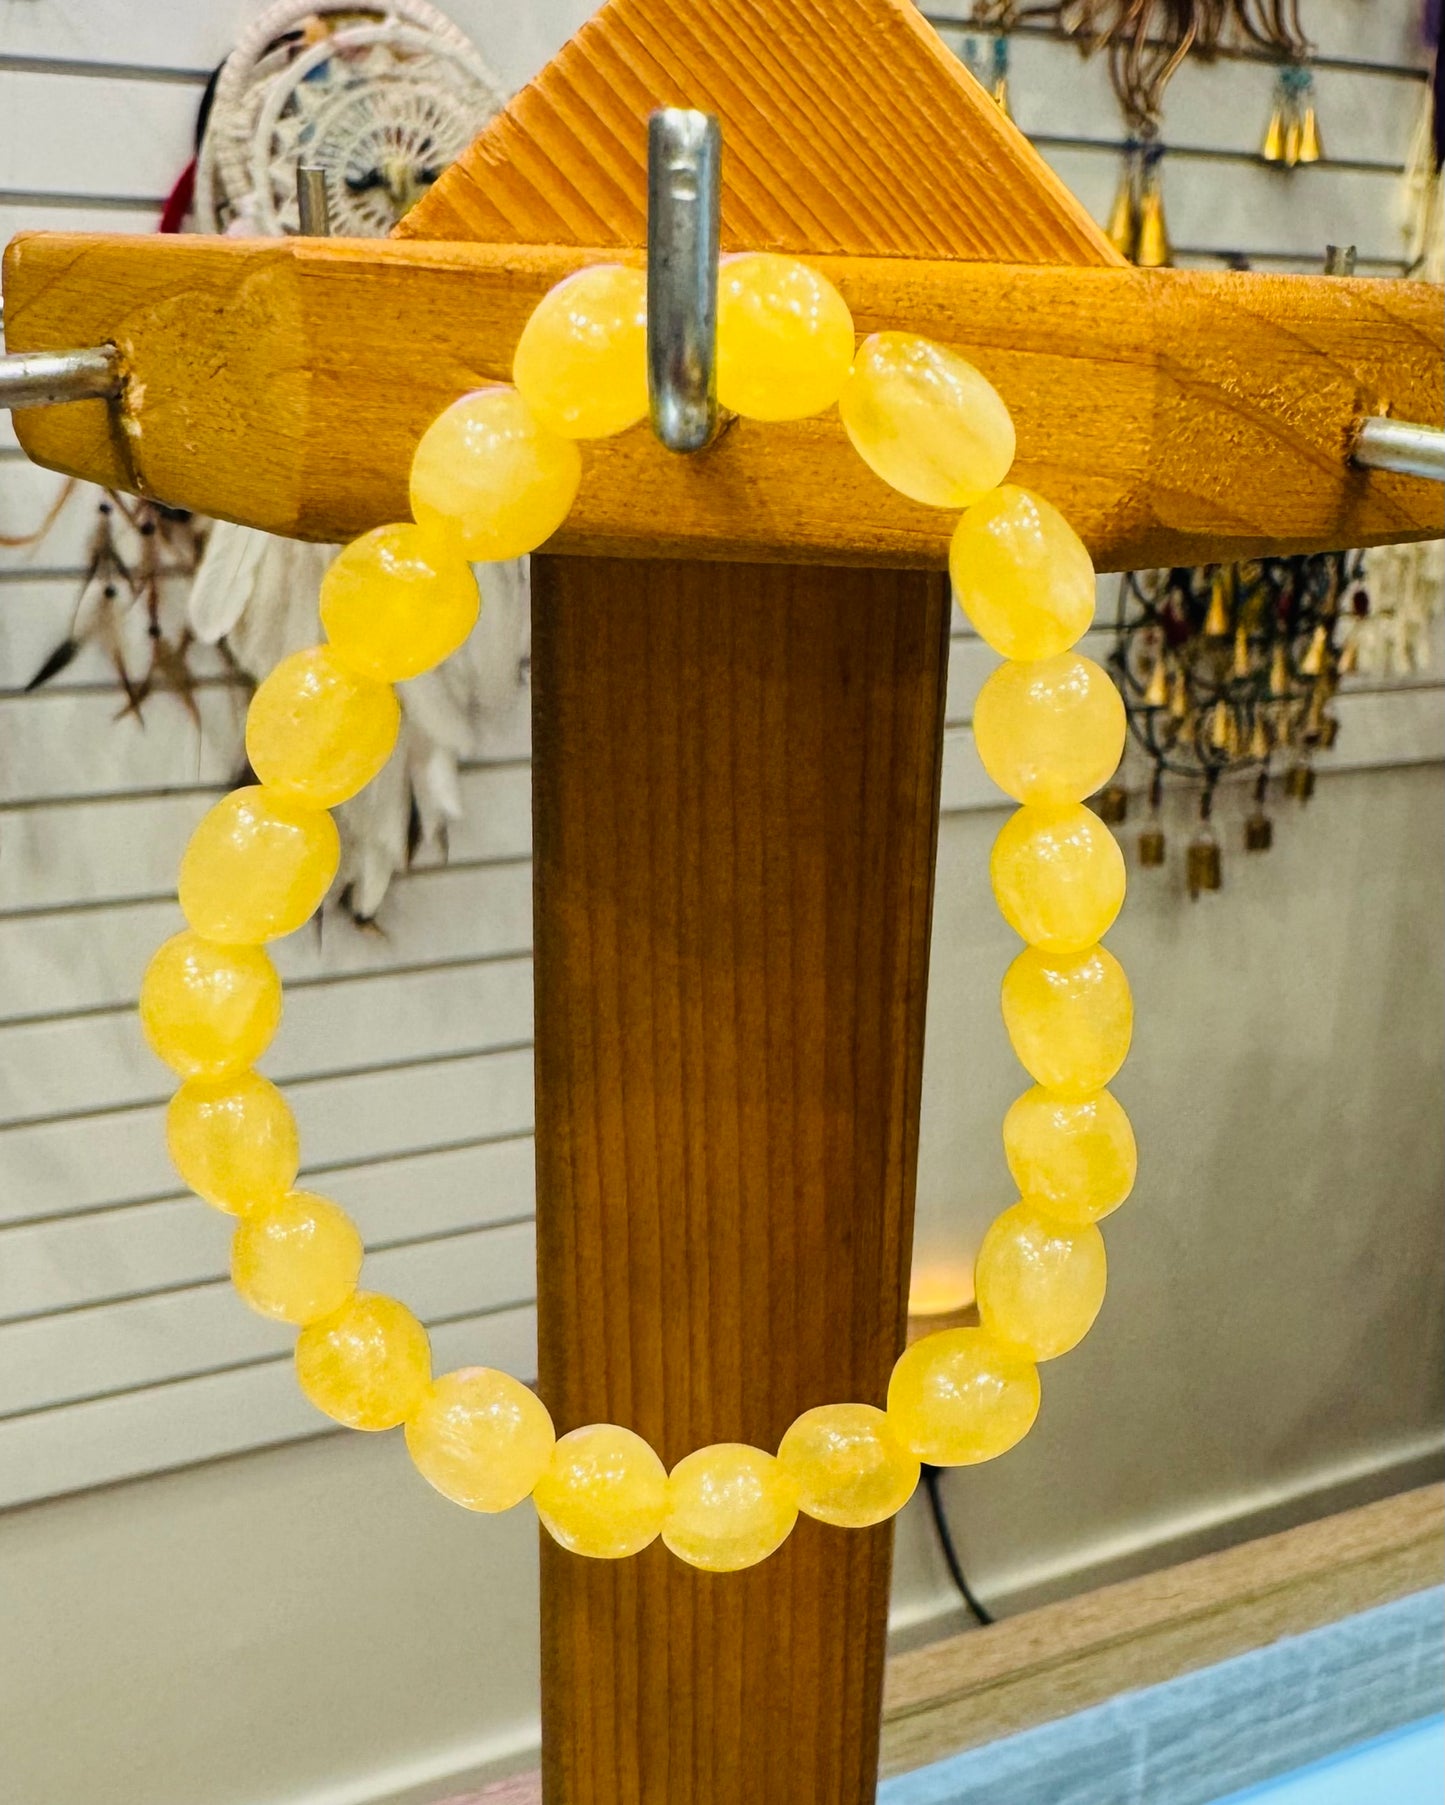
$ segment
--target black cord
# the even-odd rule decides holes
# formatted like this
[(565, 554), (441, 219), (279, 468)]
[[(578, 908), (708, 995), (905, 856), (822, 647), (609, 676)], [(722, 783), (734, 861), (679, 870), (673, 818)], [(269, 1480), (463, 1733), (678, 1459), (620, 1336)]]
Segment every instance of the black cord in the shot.
[(983, 1605), (974, 1592), (964, 1572), (953, 1541), (941, 1494), (942, 1468), (924, 1463), (920, 1469), (937, 1538), (952, 1580), (972, 1615), (981, 1626), (988, 1626), (995, 1621), (993, 1614)]

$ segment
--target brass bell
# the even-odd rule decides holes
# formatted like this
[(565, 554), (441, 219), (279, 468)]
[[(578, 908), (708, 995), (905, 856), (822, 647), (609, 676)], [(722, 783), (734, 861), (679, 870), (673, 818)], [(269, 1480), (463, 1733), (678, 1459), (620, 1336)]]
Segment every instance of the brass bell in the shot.
[(1128, 792), (1120, 785), (1112, 782), (1102, 790), (1097, 797), (1094, 806), (1099, 819), (1107, 825), (1120, 825), (1126, 821), (1128, 812)]
[(1246, 850), (1250, 852), (1260, 852), (1271, 849), (1273, 837), (1273, 824), (1269, 817), (1260, 810), (1246, 819), (1244, 837)]
[(1166, 839), (1162, 828), (1156, 823), (1152, 823), (1140, 832), (1137, 845), (1139, 862), (1143, 868), (1159, 868), (1164, 865), (1166, 852)]
[(1201, 893), (1219, 891), (1222, 887), (1222, 860), (1220, 847), (1212, 829), (1205, 828), (1191, 840), (1187, 850), (1186, 869), (1186, 882), (1191, 898), (1196, 900)]
[(1307, 803), (1313, 794), (1315, 785), (1315, 773), (1311, 765), (1300, 763), (1291, 767), (1284, 778), (1287, 795), (1303, 804)]

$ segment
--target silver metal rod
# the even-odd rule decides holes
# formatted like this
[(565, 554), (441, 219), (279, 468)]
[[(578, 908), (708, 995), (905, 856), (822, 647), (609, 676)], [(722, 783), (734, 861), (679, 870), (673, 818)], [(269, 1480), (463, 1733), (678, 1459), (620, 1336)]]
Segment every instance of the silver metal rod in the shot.
[(18, 352), (0, 356), (0, 408), (17, 409), (87, 399), (112, 397), (119, 392), (121, 381), (118, 355), (113, 347), (95, 347), (75, 350)]
[(331, 232), (327, 170), (319, 166), (299, 165), (297, 171), (297, 195), (300, 235), (310, 237), (328, 237)]
[(1445, 482), (1445, 430), (1381, 417), (1367, 419), (1361, 428), (1352, 453), (1352, 460), (1356, 465)]
[(716, 371), (717, 290), (719, 255), (721, 131), (717, 118), (694, 110), (664, 109), (654, 112), (649, 120), (647, 315), (648, 364), (651, 421), (656, 435), (669, 450), (687, 454), (706, 447), (717, 428)]

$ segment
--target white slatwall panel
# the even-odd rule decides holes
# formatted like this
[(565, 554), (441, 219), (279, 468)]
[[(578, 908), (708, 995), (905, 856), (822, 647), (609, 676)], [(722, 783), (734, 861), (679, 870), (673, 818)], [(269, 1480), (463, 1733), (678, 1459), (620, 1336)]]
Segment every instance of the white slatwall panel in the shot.
[[(237, 766), (239, 701), (213, 665), (199, 694), (200, 729), (171, 697), (157, 697), (142, 724), (118, 720), (103, 658), (89, 651), (38, 695), (23, 686), (69, 625), (94, 497), (79, 490), (42, 546), (0, 551), (0, 1507), (320, 1431), (290, 1378), (286, 1333), (247, 1314), (225, 1284), (230, 1223), (179, 1191), (161, 1139), (168, 1076), (144, 1051), (133, 1016), (136, 989), (148, 952), (179, 923), (171, 889), (180, 846)], [(308, 1180), (353, 1211), (372, 1249), (367, 1281), (398, 1289), (432, 1321), (440, 1364), (482, 1361), (533, 1371), (529, 769), (525, 697), (462, 780), (467, 816), (452, 838), (452, 860), (399, 881), (374, 932), (328, 921), (276, 949), (288, 986), (287, 1014), (266, 1068), (287, 1082), (303, 1133)], [(0, 242), (27, 229), (147, 231), (188, 151), (200, 83), (248, 8), (214, 0), (157, 9), (115, 0), (0, 0)], [(1170, 96), (1168, 202), (1172, 230), (1188, 261), (1213, 262), (1233, 250), (1313, 268), (1326, 240), (1357, 244), (1368, 267), (1399, 268), (1394, 197), (1420, 85), (1400, 9), (1357, 0), (1315, 0), (1308, 13), (1323, 52), (1317, 93), (1330, 163), (1286, 177), (1251, 158), (1268, 109), (1272, 71), (1238, 60), (1183, 73)], [(1103, 214), (1116, 182), (1118, 125), (1102, 68), (1042, 34), (1014, 41), (1013, 82), (1017, 117), (1088, 204)], [(1434, 680), (1398, 695), (1360, 689), (1340, 699), (1339, 768), (1438, 759), (1445, 708)], [(944, 769), (945, 809), (994, 807), (1002, 800), (980, 771), (967, 722), (993, 657), (955, 621)], [(0, 415), (0, 535), (33, 527), (57, 493), (57, 478), (26, 465)], [(504, 46), (491, 41), (481, 0), (452, 6), (508, 79), (522, 80), (549, 48), (522, 26)], [(1113, 581), (1101, 585), (1101, 624), (1113, 614)]]

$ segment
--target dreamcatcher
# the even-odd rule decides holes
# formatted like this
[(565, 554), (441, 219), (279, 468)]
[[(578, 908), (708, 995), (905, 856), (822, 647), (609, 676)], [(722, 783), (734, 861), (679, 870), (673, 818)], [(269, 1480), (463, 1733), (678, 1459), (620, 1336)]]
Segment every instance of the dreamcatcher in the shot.
[[(463, 35), (425, 0), (390, 0), (384, 7), (319, 10), (304, 0), (286, 0), (264, 14), (221, 67), (198, 161), (195, 214), (202, 229), (273, 235), (297, 231), (296, 172), (300, 161), (326, 171), (332, 230), (350, 236), (383, 236), (391, 229), (504, 102), (503, 90)], [(426, 844), (445, 848), (448, 827), (461, 813), (459, 766), (479, 751), (489, 721), (514, 700), (524, 679), (528, 615), (524, 564), (516, 563), (479, 570), (485, 602), (477, 630), (464, 648), (437, 671), (402, 687), (403, 735), (385, 776), (337, 813), (345, 847), (336, 891), (357, 920), (372, 920), (393, 877)], [(200, 644), (222, 644), (243, 672), (259, 680), (286, 654), (317, 641), (319, 581), (336, 548), (286, 540), (217, 522), (189, 599), (189, 629)]]

